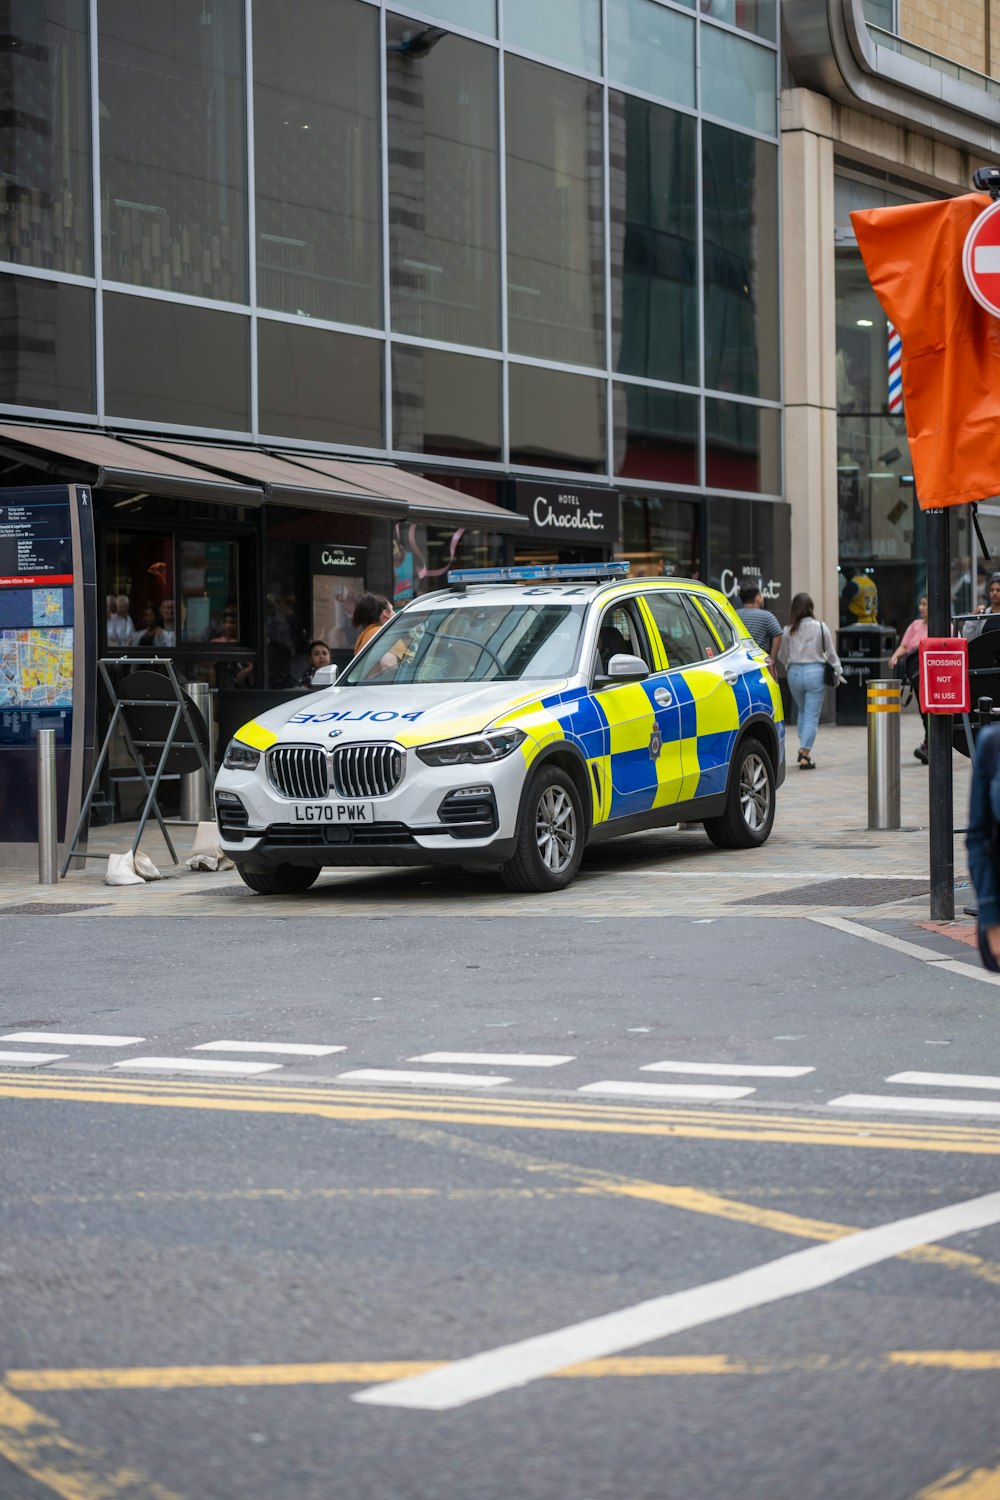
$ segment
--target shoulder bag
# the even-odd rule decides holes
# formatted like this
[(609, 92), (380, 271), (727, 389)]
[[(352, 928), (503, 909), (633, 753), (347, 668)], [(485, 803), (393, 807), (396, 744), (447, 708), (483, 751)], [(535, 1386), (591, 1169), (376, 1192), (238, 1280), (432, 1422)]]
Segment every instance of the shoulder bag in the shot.
[(834, 666), (829, 659), (829, 652), (832, 647), (828, 645), (829, 633), (825, 622), (821, 622), (822, 637), (824, 642), (824, 684), (829, 687), (838, 687), (842, 679), (838, 675)]

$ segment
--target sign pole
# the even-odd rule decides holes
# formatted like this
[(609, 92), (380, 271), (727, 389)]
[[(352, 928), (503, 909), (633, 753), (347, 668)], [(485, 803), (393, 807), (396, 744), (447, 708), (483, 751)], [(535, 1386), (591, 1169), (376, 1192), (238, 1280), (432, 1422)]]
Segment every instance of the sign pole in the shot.
[[(954, 822), (952, 766), (953, 718), (950, 714), (930, 713), (926, 715), (929, 759), (929, 823), (930, 913), (933, 920), (952, 920), (954, 916)], [(947, 510), (939, 508), (926, 510), (928, 637), (948, 637), (951, 633), (950, 564), (950, 542)]]

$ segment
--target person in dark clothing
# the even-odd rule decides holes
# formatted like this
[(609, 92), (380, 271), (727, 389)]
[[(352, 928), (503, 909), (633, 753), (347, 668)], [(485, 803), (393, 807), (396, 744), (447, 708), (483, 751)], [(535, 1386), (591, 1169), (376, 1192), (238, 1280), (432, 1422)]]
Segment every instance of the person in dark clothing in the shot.
[(774, 614), (763, 607), (762, 587), (758, 584), (743, 584), (739, 591), (741, 601), (738, 611), (742, 620), (755, 642), (767, 652), (769, 670), (774, 671), (775, 655), (782, 633), (782, 627)]
[(968, 864), (977, 899), (977, 936), (983, 964), (989, 971), (1000, 973), (1000, 881), (998, 877), (998, 839), (1000, 835), (1000, 724), (988, 726), (979, 733), (976, 744), (966, 838)]

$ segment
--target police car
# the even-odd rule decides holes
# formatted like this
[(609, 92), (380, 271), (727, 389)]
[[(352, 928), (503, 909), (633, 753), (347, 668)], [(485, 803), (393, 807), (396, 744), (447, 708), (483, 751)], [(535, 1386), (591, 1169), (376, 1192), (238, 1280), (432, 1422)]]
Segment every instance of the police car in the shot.
[(640, 830), (701, 821), (713, 844), (727, 849), (760, 846), (770, 834), (785, 764), (782, 701), (765, 659), (723, 594), (695, 581), (628, 578), (628, 564), (453, 570), (448, 589), (418, 597), (390, 619), (338, 677), (334, 667), (319, 669), (320, 690), (277, 707), (244, 725), (229, 744), (214, 789), (221, 844), (248, 886), (264, 894), (305, 892), (325, 866), (451, 865), (499, 869), (508, 888), (531, 892), (557, 891), (573, 881), (587, 845)]

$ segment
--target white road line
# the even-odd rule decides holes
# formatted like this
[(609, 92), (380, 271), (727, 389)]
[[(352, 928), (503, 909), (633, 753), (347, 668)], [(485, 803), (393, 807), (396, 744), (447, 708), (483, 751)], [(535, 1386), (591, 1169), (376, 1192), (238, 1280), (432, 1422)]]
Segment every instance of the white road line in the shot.
[(994, 985), (1000, 985), (1000, 975), (993, 974), (974, 964), (948, 958), (934, 950), (874, 930), (841, 917), (809, 915), (807, 919), (814, 922), (918, 959), (940, 970)]
[(191, 1050), (239, 1052), (250, 1054), (257, 1053), (312, 1057), (321, 1057), (345, 1051), (345, 1046), (335, 1046), (287, 1043), (246, 1042), (231, 1040), (217, 1040), (195, 1046)]
[(21, 1053), (10, 1051), (0, 1051), (0, 1063), (12, 1062), (32, 1066), (65, 1059), (68, 1054), (58, 1054), (36, 1053), (31, 1052)]
[(647, 1300), (637, 1305), (478, 1354), (424, 1374), (370, 1387), (351, 1398), (362, 1403), (438, 1411), (457, 1408), (495, 1393), (522, 1386), (573, 1364), (608, 1356), (751, 1309), (823, 1287), (914, 1248), (1000, 1222), (1000, 1193), (994, 1193), (790, 1253), (769, 1263), (701, 1286)]
[(884, 1096), (861, 1094), (848, 1094), (828, 1101), (828, 1107), (848, 1108), (882, 1112), (931, 1113), (980, 1116), (1000, 1116), (1000, 1102), (964, 1099), (929, 1098), (920, 1096)]
[(654, 1098), (710, 1101), (732, 1100), (747, 1096), (755, 1092), (754, 1088), (719, 1085), (679, 1084), (659, 1084), (630, 1081), (603, 1080), (582, 1086), (577, 1092)]
[(368, 1082), (425, 1086), (447, 1086), (481, 1088), (492, 1087), (510, 1082), (510, 1078), (494, 1075), (473, 1075), (445, 1072), (422, 1072), (387, 1069), (359, 1069), (338, 1074), (335, 1081)]
[(409, 1062), (436, 1063), (462, 1065), (489, 1064), (507, 1067), (553, 1067), (576, 1060), (573, 1055), (526, 1054), (477, 1052), (432, 1052), (409, 1058)]
[(917, 1085), (979, 1089), (1000, 1089), (1000, 1076), (976, 1075), (914, 1071), (910, 1071), (888, 1076), (884, 1082)]
[(749, 1066), (712, 1063), (698, 1063), (668, 1060), (641, 1066), (640, 1071), (654, 1071), (676, 1073), (697, 1073), (709, 1075), (735, 1077), (790, 1078), (803, 1076), (815, 1071), (815, 1067), (775, 1065)]
[(236, 1075), (253, 1075), (281, 1068), (281, 1063), (245, 1063), (229, 1061), (170, 1057), (141, 1057), (111, 1064), (116, 1069), (151, 1071), (189, 1072)]
[(146, 1041), (145, 1037), (93, 1034), (44, 1032), (40, 1031), (21, 1031), (0, 1035), (0, 1041), (12, 1041), (42, 1043), (49, 1043), (55, 1045), (70, 1045), (119, 1047), (140, 1044)]

